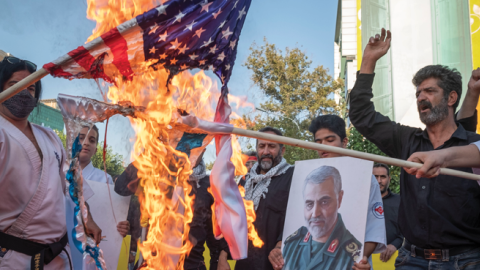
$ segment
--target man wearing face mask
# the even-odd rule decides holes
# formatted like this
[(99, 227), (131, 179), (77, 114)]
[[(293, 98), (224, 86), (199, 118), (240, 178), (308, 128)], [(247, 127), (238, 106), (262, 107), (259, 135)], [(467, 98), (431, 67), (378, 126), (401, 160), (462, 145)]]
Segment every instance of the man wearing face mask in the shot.
[[(66, 225), (65, 208), (66, 184), (64, 167), (66, 160), (66, 154), (61, 141), (51, 129), (39, 126), (28, 122), (28, 117), (36, 105), (41, 93), (41, 81), (29, 86), (14, 96), (0, 104), (0, 196), (2, 200), (0, 207), (0, 269), (71, 269), (69, 254), (68, 239)], [(0, 62), (0, 93), (14, 85), (35, 71), (37, 66), (31, 62), (8, 55)], [(98, 245), (101, 237), (101, 231), (89, 215), (86, 228), (88, 234), (92, 234)], [(83, 188), (92, 191), (86, 184)]]
[[(439, 175), (432, 180), (424, 178), (416, 179), (414, 175), (409, 175), (402, 169), (400, 179), (400, 203), (398, 221), (399, 228), (405, 239), (395, 262), (396, 269), (427, 269), (431, 268), (454, 269), (477, 269), (480, 258), (479, 250), (480, 246), (480, 190), (477, 182), (453, 176)], [(455, 114), (462, 92), (462, 76), (457, 70), (439, 65), (432, 65), (421, 68), (413, 77), (420, 120), (427, 126), (425, 130), (407, 126), (394, 122), (387, 117), (376, 111), (372, 100), (372, 87), (376, 62), (388, 52), (392, 34), (382, 29), (382, 34), (371, 38), (365, 49), (361, 66), (355, 85), (350, 94), (350, 120), (357, 130), (387, 155), (395, 158), (406, 159), (415, 152), (435, 150), (467, 145), (480, 139), (480, 135), (465, 130), (463, 126), (455, 121)], [(464, 104), (476, 105), (480, 88), (478, 77), (472, 74)], [(474, 105), (471, 111), (461, 109), (457, 117), (462, 118), (474, 115)], [(471, 167), (455, 168), (455, 169), (472, 173)]]
[[(257, 140), (256, 149), (258, 162), (254, 164), (246, 178), (245, 189), (245, 199), (253, 201), (255, 206), (256, 218), (254, 225), (260, 238), (265, 244), (260, 248), (254, 247), (251, 241), (249, 241), (248, 252), (248, 256), (246, 259), (237, 261), (235, 269), (244, 270), (255, 270), (274, 269), (268, 258), (269, 253), (281, 242), (289, 194), (294, 168), (293, 166), (287, 163), (283, 157), (285, 150), (284, 145), (263, 140)], [(271, 127), (265, 127), (258, 131), (282, 136), (282, 131)]]

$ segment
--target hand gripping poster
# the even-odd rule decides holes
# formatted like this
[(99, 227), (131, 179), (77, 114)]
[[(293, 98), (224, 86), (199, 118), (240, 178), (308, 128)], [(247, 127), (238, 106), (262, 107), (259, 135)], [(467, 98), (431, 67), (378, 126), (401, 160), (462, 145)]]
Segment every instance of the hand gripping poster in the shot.
[(334, 158), (300, 161), (296, 161), (289, 197), (283, 234), (282, 251), (285, 263), (283, 270), (300, 270), (319, 269), (340, 270), (351, 269), (354, 262), (359, 262), (363, 256), (364, 241), (373, 162), (349, 157)]

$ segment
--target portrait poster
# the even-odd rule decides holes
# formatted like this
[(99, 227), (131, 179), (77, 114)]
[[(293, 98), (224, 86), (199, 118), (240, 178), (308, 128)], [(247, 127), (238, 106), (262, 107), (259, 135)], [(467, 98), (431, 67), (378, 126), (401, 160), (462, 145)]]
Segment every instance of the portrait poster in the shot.
[(282, 240), (282, 252), (285, 263), (283, 270), (311, 269), (350, 269), (354, 262), (359, 262), (363, 256), (364, 242), (373, 162), (349, 157), (308, 160), (296, 162), (290, 190)]

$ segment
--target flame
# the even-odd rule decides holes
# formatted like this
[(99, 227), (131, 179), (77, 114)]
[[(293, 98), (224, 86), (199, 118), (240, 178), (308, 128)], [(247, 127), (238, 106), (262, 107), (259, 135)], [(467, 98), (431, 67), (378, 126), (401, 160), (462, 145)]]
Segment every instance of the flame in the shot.
[(239, 189), (244, 202), (245, 207), (246, 211), (248, 227), (248, 237), (252, 242), (252, 244), (256, 247), (262, 247), (264, 243), (260, 238), (253, 224), (256, 218), (256, 215), (253, 201), (243, 199), (245, 195), (245, 191), (244, 187), (240, 186), (239, 185)]
[[(176, 150), (172, 146), (177, 138), (178, 130), (173, 127), (179, 110), (206, 120), (213, 120), (216, 105), (221, 93), (216, 83), (202, 71), (193, 75), (187, 71), (177, 74), (167, 86), (168, 71), (162, 68), (156, 70), (149, 67), (157, 61), (153, 60), (146, 63), (135, 63), (138, 68), (131, 81), (115, 78), (116, 85), (110, 87), (107, 96), (113, 103), (129, 101), (134, 105), (145, 107), (145, 112), (130, 120), (136, 134), (135, 141), (131, 156), (137, 169), (140, 182), (138, 193), (141, 205), (141, 220), (149, 225), (146, 241), (138, 245), (146, 264), (144, 269), (183, 269), (183, 262), (194, 244), (189, 239), (189, 224), (192, 220), (193, 214), (192, 206), (194, 198), (191, 194), (192, 186), (187, 182), (192, 170), (192, 162), (186, 154)], [(87, 18), (98, 22), (87, 42), (97, 37), (122, 23), (168, 1), (162, 0), (88, 0)], [(231, 160), (236, 169), (235, 175), (245, 175), (247, 170), (242, 160), (241, 147), (236, 136), (232, 136), (233, 154)], [(248, 215), (249, 237), (260, 240), (253, 226), (255, 215), (253, 204), (249, 207), (245, 201)], [(235, 105), (234, 110), (244, 107), (254, 107), (245, 98), (229, 95), (228, 97)], [(232, 112), (232, 124), (237, 127), (246, 127), (245, 122), (236, 112)]]
[[(166, 269), (183, 269), (183, 261), (193, 245), (188, 237), (190, 223), (193, 216), (192, 204), (194, 197), (189, 195), (192, 187), (187, 183), (188, 177), (192, 172), (191, 167), (191, 162), (186, 154), (176, 150), (171, 146), (170, 141), (175, 139), (172, 127), (178, 109), (210, 121), (214, 118), (216, 102), (220, 95), (217, 85), (202, 70), (194, 75), (188, 72), (183, 72), (172, 78), (170, 86), (166, 87), (168, 72), (164, 69), (145, 69), (144, 73), (133, 77), (132, 81), (119, 80), (116, 86), (109, 87), (108, 98), (114, 102), (127, 100), (138, 106), (146, 107), (145, 115), (130, 119), (137, 136), (133, 149), (132, 157), (138, 170), (142, 192), (140, 196), (142, 219), (148, 219), (149, 228), (147, 239), (139, 247), (147, 264), (146, 269), (161, 266)], [(235, 166), (237, 175), (244, 175), (247, 171), (242, 160), (241, 147), (234, 135), (232, 140), (233, 154), (231, 160)], [(253, 224), (255, 213), (251, 204), (248, 218), (249, 224), (249, 236), (259, 240), (257, 236), (252, 236)], [(236, 126), (246, 126), (241, 117), (231, 121)]]
[(88, 7), (87, 8), (87, 18), (96, 22), (96, 26), (92, 32), (92, 35), (86, 40), (88, 42), (98, 37), (102, 34), (114, 28), (120, 24), (129, 20), (155, 7), (168, 1), (169, 0), (87, 0)]

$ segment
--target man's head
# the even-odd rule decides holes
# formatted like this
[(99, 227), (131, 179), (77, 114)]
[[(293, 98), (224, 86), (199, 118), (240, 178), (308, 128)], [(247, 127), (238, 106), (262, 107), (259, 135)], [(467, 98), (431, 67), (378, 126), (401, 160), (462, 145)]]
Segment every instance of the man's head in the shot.
[(390, 173), (390, 169), (387, 164), (380, 163), (378, 163), (374, 165), (373, 170), (373, 174), (377, 180), (379, 184), (382, 195), (386, 192), (389, 187), (390, 181), (391, 180)]
[(245, 154), (249, 157), (248, 158), (245, 164), (245, 165), (247, 168), (248, 172), (250, 172), (250, 171), (253, 166), (257, 161), (257, 152), (253, 151), (250, 151)]
[[(309, 127), (309, 131), (314, 135), (314, 139), (316, 143), (345, 148), (347, 146), (348, 140), (346, 136), (346, 128), (345, 121), (337, 115), (321, 115), (314, 119)], [(321, 159), (322, 158), (339, 157), (339, 154), (321, 151), (317, 151)]]
[(82, 143), (82, 149), (79, 155), (79, 159), (81, 163), (86, 164), (88, 164), (97, 151), (98, 137), (99, 136), (98, 129), (94, 124), (90, 131), (88, 126), (84, 126), (80, 131), (79, 136), (80, 143)]
[[(42, 87), (41, 82), (39, 81), (34, 83), (4, 102), (0, 104), (0, 112), (10, 118), (15, 120), (19, 120), (27, 118), (37, 104), (40, 98)], [(36, 65), (29, 61), (24, 60), (11, 56), (6, 56), (0, 63), (0, 93), (17, 83), (31, 74), (36, 71)]]
[[(284, 145), (264, 140), (257, 139), (256, 152), (257, 150), (257, 157), (259, 164), (260, 172), (266, 173), (272, 168), (279, 164), (281, 161), (285, 151)], [(279, 136), (283, 136), (282, 132), (275, 128), (267, 126), (259, 130), (259, 132), (274, 134)]]
[(451, 69), (445, 66), (439, 65), (429, 65), (419, 70), (415, 75), (411, 82), (416, 86), (417, 107), (421, 121), (427, 126), (435, 125), (450, 117), (454, 118), (454, 113), (459, 103), (462, 93), (462, 75), (455, 69)]
[(338, 209), (340, 208), (343, 196), (342, 183), (341, 177), (338, 170), (336, 168), (329, 166), (321, 166), (310, 173), (306, 178), (304, 182), (303, 194), (304, 202), (304, 213), (306, 225), (314, 240), (322, 242), (326, 241), (333, 230), (337, 220)]

